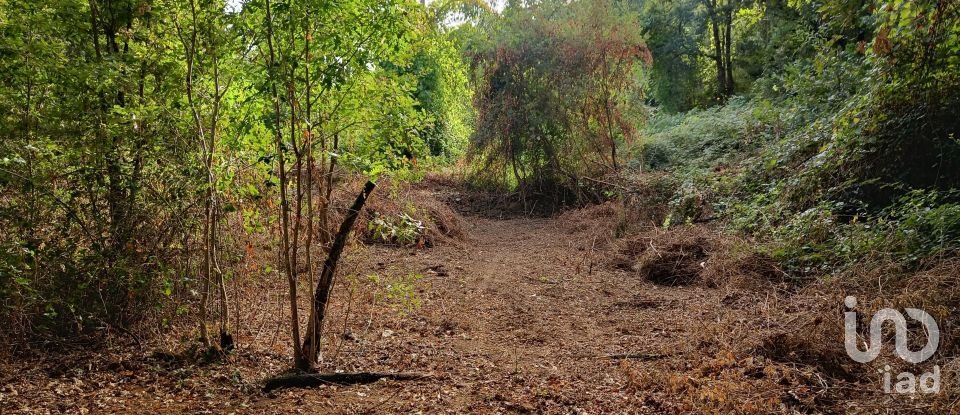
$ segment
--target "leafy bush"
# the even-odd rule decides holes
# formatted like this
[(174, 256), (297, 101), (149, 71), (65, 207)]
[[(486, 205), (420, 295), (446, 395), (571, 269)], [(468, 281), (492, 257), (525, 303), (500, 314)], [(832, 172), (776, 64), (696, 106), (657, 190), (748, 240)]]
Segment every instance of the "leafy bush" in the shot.
[(636, 24), (637, 17), (630, 4), (614, 0), (584, 0), (571, 2), (545, 2), (507, 8), (492, 34), (490, 44), (477, 52), (479, 64), (475, 105), (477, 112), (477, 128), (472, 138), (470, 151), (477, 183), (494, 184), (520, 191), (525, 206), (529, 196), (539, 196), (553, 206), (582, 202), (586, 195), (594, 195), (584, 177), (599, 178), (619, 170), (623, 161), (618, 148), (635, 137), (634, 117), (637, 111), (634, 95), (642, 95), (638, 74), (652, 59), (638, 31), (618, 29)]
[(913, 191), (902, 197), (898, 203), (885, 212), (882, 223), (887, 229), (887, 249), (900, 253), (906, 261), (914, 262), (926, 257), (931, 257), (952, 250), (960, 249), (960, 192), (941, 193), (932, 191)]
[(709, 168), (719, 165), (733, 164), (758, 149), (774, 137), (776, 126), (769, 113), (764, 113), (756, 103), (740, 98), (733, 98), (727, 105), (703, 109), (692, 110), (682, 114), (659, 114), (654, 117), (646, 129), (647, 140), (643, 143), (643, 159), (648, 169), (669, 169), (681, 166), (703, 168)]
[(416, 244), (425, 231), (425, 227), (422, 222), (413, 218), (406, 213), (401, 213), (394, 217), (377, 214), (368, 223), (368, 231), (371, 239), (378, 242), (402, 245), (403, 246)]
[(869, 260), (895, 262), (913, 269), (923, 264), (924, 260), (944, 254), (953, 255), (960, 247), (960, 203), (955, 192), (944, 194), (931, 191), (913, 191), (905, 195), (895, 204), (874, 217), (856, 217), (845, 222), (835, 212), (838, 206), (829, 202), (824, 202), (793, 217), (786, 224), (773, 228), (773, 255), (785, 265), (793, 276), (811, 276), (838, 272), (850, 265)]

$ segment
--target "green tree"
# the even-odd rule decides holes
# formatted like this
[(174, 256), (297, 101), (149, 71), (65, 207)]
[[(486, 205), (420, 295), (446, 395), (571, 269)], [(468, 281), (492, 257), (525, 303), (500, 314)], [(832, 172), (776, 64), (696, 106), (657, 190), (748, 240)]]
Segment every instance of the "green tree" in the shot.
[(167, 271), (164, 260), (173, 254), (173, 239), (183, 225), (177, 220), (188, 207), (188, 195), (196, 177), (183, 171), (177, 160), (190, 149), (182, 131), (182, 65), (170, 55), (169, 5), (163, 2), (42, 0), (33, 2), (4, 2), (1, 9), (3, 26), (0, 30), (0, 69), (3, 73), (0, 100), (5, 115), (0, 126), (0, 168), (4, 195), (0, 215), (10, 236), (0, 238), (21, 266), (13, 294), (18, 312), (34, 323), (63, 332), (76, 332), (95, 325), (123, 326), (140, 317)]
[(475, 102), (478, 118), (471, 149), (481, 179), (512, 180), (502, 184), (518, 186), (523, 196), (546, 195), (557, 205), (588, 198), (583, 181), (617, 171), (622, 166), (617, 147), (634, 138), (634, 125), (630, 117), (638, 110), (631, 105), (642, 101), (643, 92), (638, 81), (642, 65), (650, 63), (651, 55), (635, 30), (637, 15), (626, 5), (611, 1), (581, 1), (568, 4), (543, 3), (527, 7), (511, 6), (506, 9), (494, 35), (493, 44), (480, 52), (480, 77)]

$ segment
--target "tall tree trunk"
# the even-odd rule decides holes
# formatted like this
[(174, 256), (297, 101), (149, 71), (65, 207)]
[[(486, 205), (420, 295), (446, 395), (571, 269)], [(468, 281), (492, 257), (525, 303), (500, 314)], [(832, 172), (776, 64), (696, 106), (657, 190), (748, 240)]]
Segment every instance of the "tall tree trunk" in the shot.
[(314, 172), (312, 110), (312, 84), (310, 68), (310, 49), (312, 38), (312, 28), (309, 21), (305, 25), (305, 44), (304, 48), (305, 66), (306, 106), (305, 118), (306, 122), (305, 143), (307, 162), (306, 180), (307, 184), (306, 210), (307, 222), (305, 249), (305, 259), (307, 263), (307, 273), (309, 277), (310, 297), (315, 297), (314, 287), (313, 260), (312, 254), (314, 231), (314, 213), (313, 208)]
[(334, 133), (329, 153), (329, 168), (326, 173), (325, 188), (325, 192), (322, 206), (319, 212), (320, 216), (319, 221), (322, 233), (321, 244), (324, 246), (328, 246), (334, 238), (329, 229), (329, 213), (332, 202), (332, 196), (334, 181), (334, 176), (338, 160), (337, 156), (339, 145), (339, 133)]
[[(605, 62), (602, 67), (603, 93), (603, 105), (606, 128), (606, 133), (608, 141), (612, 166), (614, 173), (619, 172), (619, 167), (617, 161), (617, 146), (613, 130), (613, 118), (612, 111), (613, 103), (611, 97), (610, 86), (608, 82), (610, 71)], [(606, 61), (605, 55), (602, 60)]]
[(714, 53), (713, 57), (716, 65), (717, 89), (717, 98), (722, 102), (726, 102), (726, 93), (727, 89), (726, 82), (726, 73), (724, 55), (724, 51), (720, 23), (720, 19), (717, 12), (714, 0), (710, 0), (703, 3), (707, 6), (709, 20), (710, 22), (714, 47)]
[(211, 346), (207, 324), (207, 317), (211, 275), (213, 263), (212, 258), (211, 234), (212, 220), (212, 203), (209, 189), (205, 195), (204, 209), (203, 242), (203, 249), (204, 253), (200, 307), (199, 313), (200, 339), (206, 348)]
[(727, 81), (727, 72), (724, 66), (723, 55), (723, 44), (720, 40), (720, 26), (715, 19), (711, 19), (711, 26), (713, 26), (713, 39), (714, 61), (716, 62), (717, 70), (717, 98), (722, 102), (726, 101)]
[[(187, 67), (186, 80), (186, 92), (194, 123), (196, 138), (201, 147), (205, 181), (204, 199), (203, 234), (202, 240), (204, 256), (203, 260), (200, 308), (199, 313), (200, 337), (204, 345), (209, 348), (211, 343), (207, 321), (212, 284), (215, 274), (218, 293), (219, 334), (222, 343), (231, 336), (227, 333), (229, 313), (225, 283), (218, 259), (218, 205), (216, 187), (215, 156), (218, 137), (221, 100), (224, 94), (220, 90), (220, 77), (218, 52), (216, 48), (217, 39), (207, 38), (205, 44), (209, 46), (206, 52), (211, 58), (213, 85), (212, 104), (207, 127), (196, 99), (197, 81), (196, 83), (197, 61), (200, 57), (200, 34), (204, 32), (208, 36), (214, 36), (208, 31), (200, 27), (203, 19), (195, 1), (190, 0), (190, 33), (185, 35), (181, 26), (177, 24), (177, 30), (185, 50)], [(220, 345), (232, 346), (232, 341)]]
[[(220, 63), (216, 40), (211, 40), (211, 47), (214, 89), (211, 116), (210, 136), (208, 144), (208, 160), (207, 165), (214, 207), (218, 207), (215, 189), (216, 183), (215, 158), (219, 134), (219, 127), (221, 103), (224, 94), (221, 90), (220, 73)], [(222, 349), (229, 350), (233, 345), (233, 339), (229, 332), (229, 301), (225, 284), (224, 274), (219, 264), (219, 219), (215, 209), (212, 219), (211, 245), (214, 253), (213, 259), (216, 273), (219, 296), (219, 325), (220, 345)]]
[(732, 35), (733, 5), (729, 3), (724, 10), (725, 14), (724, 25), (725, 25), (724, 42), (724, 51), (725, 87), (724, 96), (729, 97), (733, 95), (735, 91), (735, 88), (733, 76), (732, 53)]
[[(300, 341), (298, 302), (296, 268), (291, 261), (289, 230), (290, 226), (289, 210), (289, 203), (287, 199), (288, 181), (286, 174), (285, 151), (282, 135), (282, 117), (279, 94), (275, 80), (271, 80), (271, 94), (274, 113), (274, 136), (278, 159), (278, 173), (280, 181), (280, 193), (281, 201), (280, 212), (281, 222), (280, 226), (281, 258), (287, 276), (289, 300), (291, 332), (291, 337), (294, 354), (294, 362), (296, 367), (303, 367), (308, 364), (304, 356)], [(274, 32), (271, 0), (267, 0), (265, 8), (268, 50), (268, 69), (271, 77), (277, 76), (277, 62), (274, 44)]]

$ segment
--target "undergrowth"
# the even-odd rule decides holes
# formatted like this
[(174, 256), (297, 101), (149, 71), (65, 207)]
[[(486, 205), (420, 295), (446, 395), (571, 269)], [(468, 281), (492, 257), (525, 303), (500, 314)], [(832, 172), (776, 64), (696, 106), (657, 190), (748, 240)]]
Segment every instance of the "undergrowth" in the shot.
[(955, 134), (960, 122), (953, 114), (959, 98), (955, 88), (916, 92), (903, 85), (875, 89), (851, 96), (842, 102), (811, 104), (797, 98), (774, 101), (758, 95), (749, 100), (735, 99), (723, 106), (675, 115), (656, 116), (647, 129), (649, 140), (643, 152), (643, 168), (669, 172), (672, 185), (666, 189), (664, 227), (721, 219), (726, 229), (756, 238), (759, 249), (777, 259), (791, 277), (800, 280), (834, 274), (864, 261), (877, 260), (900, 263), (917, 270), (929, 259), (954, 255), (960, 247), (960, 147)]

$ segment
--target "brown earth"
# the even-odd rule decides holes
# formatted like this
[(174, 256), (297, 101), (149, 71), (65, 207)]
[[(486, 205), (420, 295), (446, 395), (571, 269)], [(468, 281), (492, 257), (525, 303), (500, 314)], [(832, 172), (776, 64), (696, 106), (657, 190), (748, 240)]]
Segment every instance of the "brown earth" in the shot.
[[(749, 284), (717, 281), (726, 263), (715, 252), (722, 244), (710, 229), (696, 228), (679, 235), (654, 231), (619, 241), (609, 235), (614, 215), (607, 206), (558, 217), (497, 219), (468, 215), (461, 220), (464, 236), (424, 249), (377, 245), (353, 245), (340, 273), (332, 313), (325, 335), (324, 371), (405, 371), (431, 374), (432, 379), (261, 392), (262, 380), (289, 367), (289, 337), (284, 328), (285, 283), (280, 276), (253, 278), (236, 291), (239, 300), (238, 348), (224, 360), (205, 364), (182, 350), (190, 342), (190, 325), (137, 348), (121, 337), (100, 352), (66, 352), (58, 356), (42, 355), (0, 365), (0, 413), (573, 413), (795, 413), (874, 412), (890, 402), (870, 397), (879, 384), (867, 382), (837, 354), (842, 352), (842, 316), (838, 298), (790, 293), (774, 278)], [(834, 342), (836, 347), (816, 347), (811, 342)], [(710, 280), (698, 281), (698, 268)], [(825, 340), (816, 333), (837, 334)]]

